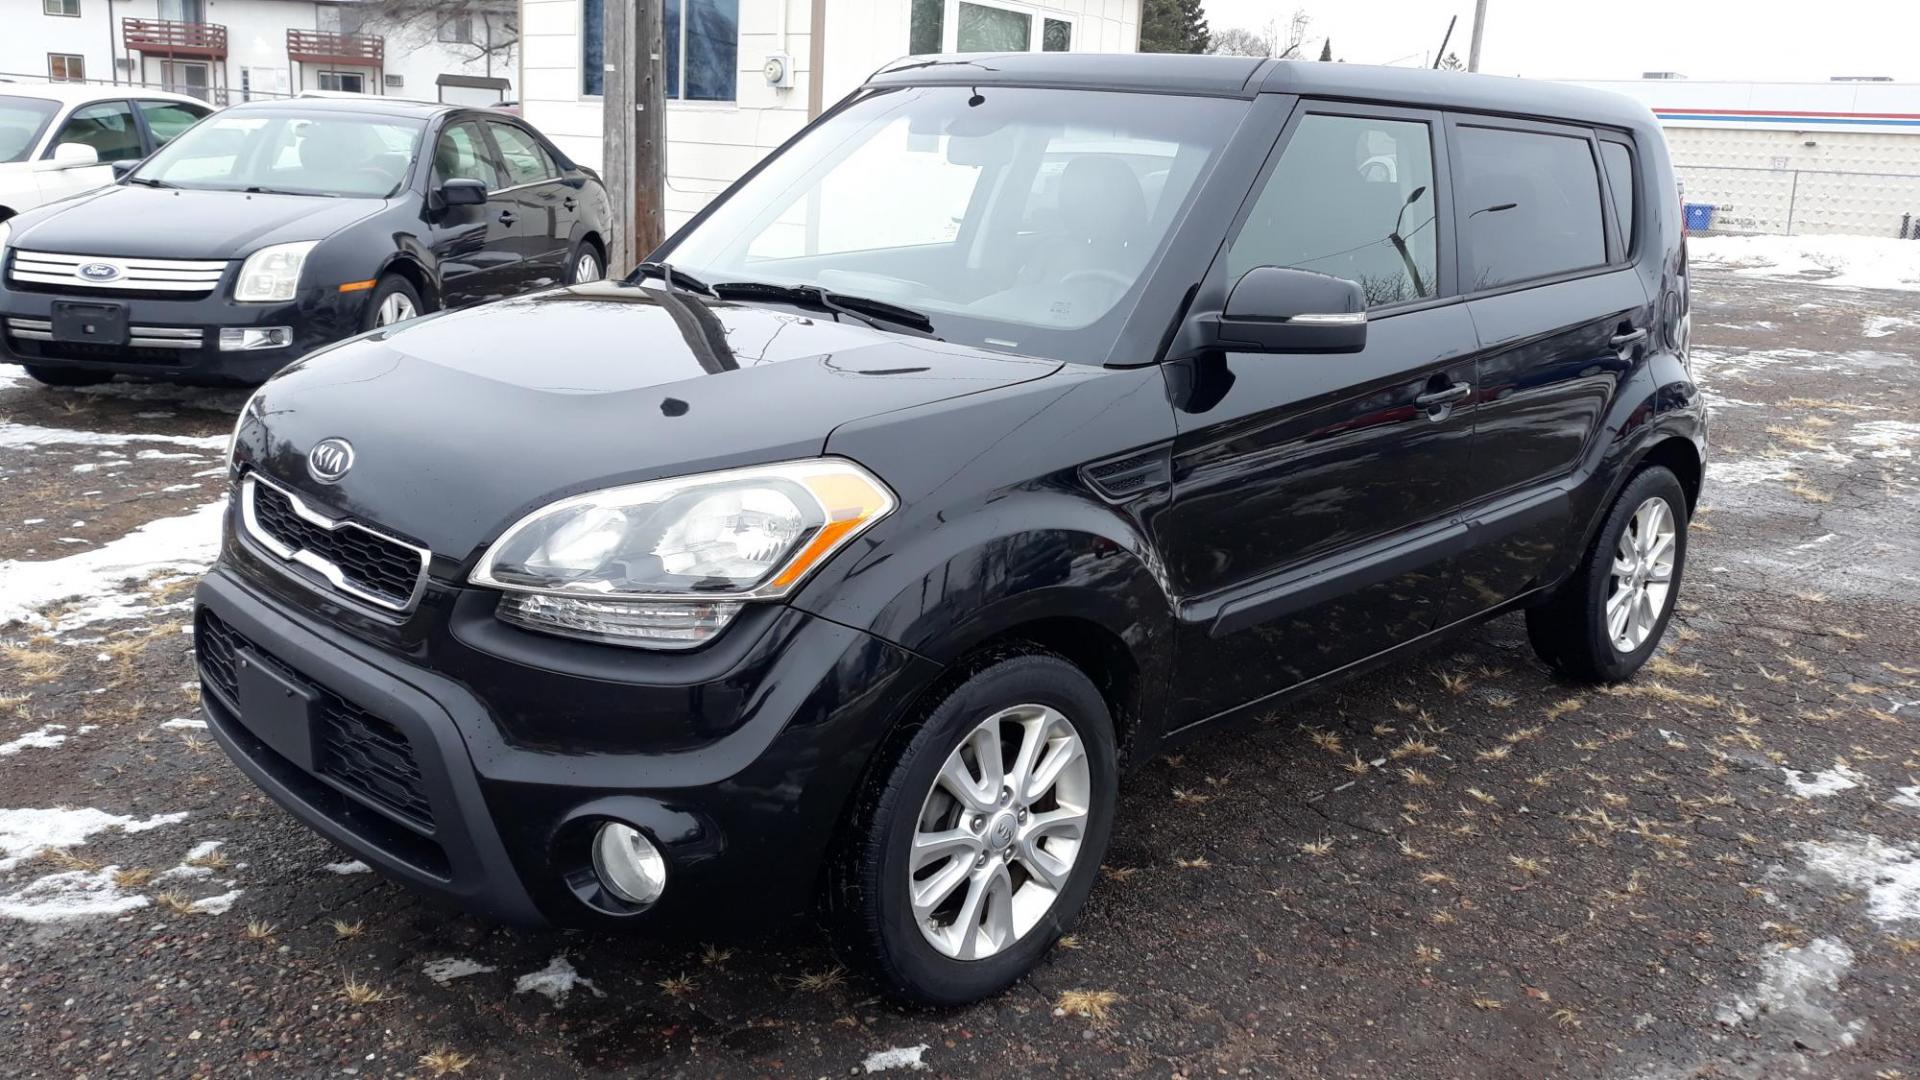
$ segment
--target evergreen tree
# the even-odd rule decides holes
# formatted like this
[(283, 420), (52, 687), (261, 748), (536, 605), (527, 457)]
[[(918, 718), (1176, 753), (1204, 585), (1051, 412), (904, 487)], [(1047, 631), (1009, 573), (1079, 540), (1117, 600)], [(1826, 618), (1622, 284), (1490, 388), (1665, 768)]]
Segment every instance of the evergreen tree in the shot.
[(1201, 0), (1144, 0), (1140, 40), (1140, 52), (1204, 53), (1210, 50), (1211, 34)]
[(1332, 62), (1334, 58), (1331, 46), (1330, 36), (1324, 43), (1321, 53), (1318, 59), (1323, 62)]

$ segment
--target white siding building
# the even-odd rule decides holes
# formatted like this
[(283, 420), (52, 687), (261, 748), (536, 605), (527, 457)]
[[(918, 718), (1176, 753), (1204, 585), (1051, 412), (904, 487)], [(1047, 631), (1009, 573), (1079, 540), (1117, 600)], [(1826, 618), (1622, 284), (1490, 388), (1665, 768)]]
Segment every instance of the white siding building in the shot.
[(1909, 236), (1920, 235), (1920, 84), (1883, 82), (1765, 83), (1653, 79), (1582, 84), (1632, 95), (1653, 110), (1662, 122), (1687, 202), (1714, 206), (1712, 232), (1900, 236), (1904, 219)]
[[(199, 96), (220, 105), (320, 88), (487, 105), (512, 97), (518, 58), (514, 43), (512, 0), (502, 0), (497, 16), (475, 16), (439, 25), (382, 26), (364, 20), (357, 0), (2, 0), (5, 14), (0, 20), (0, 79), (140, 83)], [(447, 75), (456, 85), (442, 88)]]
[[(1128, 52), (1137, 50), (1141, 0), (1053, 0), (1041, 4), (1002, 0), (666, 0), (668, 89), (666, 225), (670, 232), (811, 118), (859, 86), (879, 66), (909, 53), (1026, 49), (1039, 51)], [(521, 0), (523, 114), (578, 161), (597, 168), (601, 163), (602, 104), (600, 24), (603, 0)], [(774, 56), (789, 59), (791, 85), (771, 83), (763, 71)]]

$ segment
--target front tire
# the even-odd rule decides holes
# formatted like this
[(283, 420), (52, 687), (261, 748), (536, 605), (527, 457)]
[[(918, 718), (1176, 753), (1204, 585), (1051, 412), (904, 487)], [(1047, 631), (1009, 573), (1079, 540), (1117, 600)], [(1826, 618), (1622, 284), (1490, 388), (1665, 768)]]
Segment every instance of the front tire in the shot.
[(1102, 695), (1084, 673), (1056, 655), (1029, 653), (982, 661), (952, 686), (924, 718), (901, 732), (893, 758), (861, 794), (848, 841), (835, 865), (830, 902), (841, 923), (838, 943), (850, 964), (868, 973), (890, 995), (915, 1005), (948, 1006), (976, 1001), (1006, 988), (1027, 974), (1070, 926), (1092, 888), (1110, 835), (1117, 780), (1113, 722)]
[(1688, 503), (1677, 477), (1664, 466), (1651, 466), (1636, 474), (1617, 497), (1580, 566), (1546, 603), (1527, 611), (1528, 636), (1540, 658), (1568, 678), (1587, 683), (1615, 683), (1631, 677), (1652, 655), (1670, 622), (1684, 570), (1687, 545)]
[(370, 298), (363, 320), (363, 330), (374, 330), (397, 324), (425, 313), (426, 308), (418, 292), (408, 280), (396, 274), (388, 274), (380, 278)]
[(28, 364), (23, 367), (30, 378), (45, 385), (55, 387), (77, 387), (95, 385), (111, 381), (112, 373)]

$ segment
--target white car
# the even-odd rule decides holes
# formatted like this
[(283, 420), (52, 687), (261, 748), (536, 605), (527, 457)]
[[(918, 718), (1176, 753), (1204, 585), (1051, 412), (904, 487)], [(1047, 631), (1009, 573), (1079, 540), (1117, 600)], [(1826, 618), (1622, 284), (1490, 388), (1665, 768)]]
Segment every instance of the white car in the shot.
[(40, 84), (0, 82), (0, 221), (47, 202), (104, 186), (114, 179), (113, 162), (140, 160), (215, 110), (208, 104), (188, 96), (152, 90), (96, 84)]

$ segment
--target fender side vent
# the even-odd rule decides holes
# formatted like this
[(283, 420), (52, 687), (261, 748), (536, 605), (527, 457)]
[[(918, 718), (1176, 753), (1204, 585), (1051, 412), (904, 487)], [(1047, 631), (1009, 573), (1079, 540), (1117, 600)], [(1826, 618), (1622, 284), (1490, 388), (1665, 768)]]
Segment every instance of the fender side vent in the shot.
[(1167, 484), (1170, 479), (1170, 463), (1168, 452), (1162, 448), (1082, 467), (1082, 474), (1087, 483), (1109, 501), (1122, 501)]

